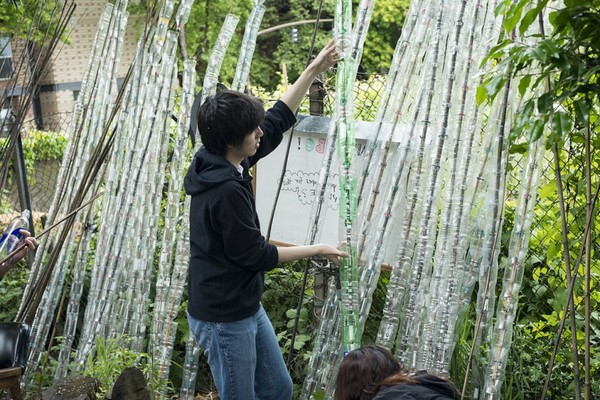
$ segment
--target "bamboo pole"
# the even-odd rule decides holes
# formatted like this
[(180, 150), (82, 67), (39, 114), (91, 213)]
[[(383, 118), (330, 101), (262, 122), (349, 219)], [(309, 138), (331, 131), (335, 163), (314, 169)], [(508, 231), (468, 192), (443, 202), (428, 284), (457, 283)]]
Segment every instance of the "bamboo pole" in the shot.
[[(586, 251), (585, 262), (584, 287), (584, 353), (585, 378), (584, 385), (584, 400), (591, 400), (591, 342), (592, 334), (591, 330), (592, 312), (591, 298), (592, 286), (592, 272), (591, 267), (592, 263), (591, 258), (593, 251), (592, 235), (589, 234), (585, 243)], [(584, 144), (585, 150), (585, 179), (586, 183), (585, 187), (586, 195), (586, 219), (594, 226), (594, 221), (593, 217), (594, 211), (591, 206), (592, 186), (592, 175), (591, 142), (590, 121), (588, 117), (586, 129), (585, 130)], [(580, 378), (576, 375), (575, 379)]]
[[(572, 300), (577, 274), (573, 274), (569, 280), (567, 291), (567, 297), (566, 302), (555, 338), (555, 340), (549, 363), (544, 385), (540, 399), (541, 400), (545, 400), (549, 385), (556, 357), (564, 328), (565, 327), (569, 304)], [(582, 261), (586, 247), (585, 245), (591, 232), (592, 220), (596, 203), (600, 192), (600, 184), (598, 184), (594, 193), (591, 197), (590, 208), (592, 212), (587, 216), (585, 224), (584, 233), (581, 242), (581, 247), (573, 267), (573, 271), (577, 271)]]
[[(565, 263), (565, 273), (568, 281), (573, 273), (577, 276), (577, 270), (572, 271), (570, 260), (570, 247), (568, 237), (568, 231), (567, 215), (565, 209), (564, 192), (563, 190), (558, 143), (554, 142), (552, 148), (554, 159), (554, 170), (557, 187), (557, 192), (561, 225), (561, 234), (563, 250), (563, 259)], [(570, 315), (571, 339), (571, 347), (573, 354), (573, 361), (575, 396), (575, 400), (581, 399), (580, 375), (579, 356), (577, 333), (577, 329), (574, 299), (570, 297), (568, 304)], [(538, 26), (542, 37), (545, 37), (545, 28), (543, 14), (541, 11), (538, 16)], [(550, 90), (552, 85), (548, 76), (545, 81), (546, 89)]]

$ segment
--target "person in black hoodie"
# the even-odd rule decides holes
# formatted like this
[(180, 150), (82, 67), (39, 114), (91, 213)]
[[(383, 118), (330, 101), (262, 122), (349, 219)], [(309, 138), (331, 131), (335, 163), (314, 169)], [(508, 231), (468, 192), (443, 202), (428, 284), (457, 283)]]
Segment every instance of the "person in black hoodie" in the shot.
[(402, 368), (398, 361), (390, 351), (383, 347), (375, 345), (367, 345), (349, 352), (341, 362), (336, 381), (334, 400), (452, 400), (457, 398), (457, 393), (455, 387), (450, 381), (422, 371), (415, 373), (410, 373)]
[(336, 63), (335, 42), (332, 40), (266, 114), (260, 100), (239, 92), (224, 90), (206, 99), (198, 111), (198, 129), (203, 145), (194, 156), (184, 181), (186, 193), (191, 196), (190, 223), (190, 262), (188, 278), (188, 322), (198, 344), (206, 355), (216, 387), (222, 400), (245, 400), (260, 399), (287, 400), (292, 398), (292, 381), (284, 362), (274, 329), (260, 302), (263, 289), (265, 271), (275, 268), (278, 263), (314, 256), (324, 256), (337, 265), (347, 254), (328, 244), (285, 247), (278, 247), (268, 242), (261, 233), (249, 169), (279, 145), (285, 132), (296, 122), (295, 113), (314, 78)]

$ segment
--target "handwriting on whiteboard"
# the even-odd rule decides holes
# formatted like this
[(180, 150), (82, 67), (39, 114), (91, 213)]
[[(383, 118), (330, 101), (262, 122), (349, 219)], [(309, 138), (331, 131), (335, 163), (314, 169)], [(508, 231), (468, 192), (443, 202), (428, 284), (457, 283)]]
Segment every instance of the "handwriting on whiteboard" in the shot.
[[(319, 184), (319, 176), (318, 172), (305, 172), (301, 170), (294, 171), (286, 170), (281, 187), (281, 191), (295, 193), (299, 202), (303, 205), (312, 205), (315, 200), (320, 199), (317, 195), (317, 191), (321, 191)], [(338, 185), (338, 173), (330, 175), (325, 191), (322, 196), (323, 204), (327, 204), (330, 209), (334, 210), (338, 210), (338, 200), (339, 196)]]

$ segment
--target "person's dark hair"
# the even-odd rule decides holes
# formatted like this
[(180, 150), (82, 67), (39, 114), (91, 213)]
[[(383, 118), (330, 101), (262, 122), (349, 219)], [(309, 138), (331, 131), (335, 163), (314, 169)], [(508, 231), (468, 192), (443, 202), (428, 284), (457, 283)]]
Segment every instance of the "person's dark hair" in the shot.
[(369, 400), (373, 398), (380, 388), (383, 382), (388, 378), (394, 376), (394, 383), (415, 383), (415, 380), (403, 371), (398, 361), (390, 351), (383, 347), (375, 345), (366, 345), (358, 349), (349, 352), (342, 361), (339, 370), (336, 381), (335, 400)]
[(242, 144), (246, 136), (259, 126), (264, 119), (265, 115), (264, 107), (260, 99), (235, 91), (223, 90), (207, 98), (198, 110), (198, 130), (203, 144), (209, 152), (225, 156), (228, 146), (236, 147)]

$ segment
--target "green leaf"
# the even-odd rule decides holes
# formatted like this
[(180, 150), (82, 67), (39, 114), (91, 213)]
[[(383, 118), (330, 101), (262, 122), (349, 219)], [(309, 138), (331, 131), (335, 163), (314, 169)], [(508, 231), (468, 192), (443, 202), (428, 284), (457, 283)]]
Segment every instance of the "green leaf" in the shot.
[(519, 26), (519, 34), (522, 36), (536, 19), (540, 13), (547, 4), (549, 0), (542, 0), (538, 2), (536, 7), (528, 11), (523, 17)]
[(560, 111), (553, 113), (551, 123), (554, 136), (562, 139), (566, 134), (570, 133), (572, 125), (570, 116), (567, 113)]
[(516, 45), (511, 47), (510, 51), (510, 55), (511, 61), (514, 65), (513, 69), (518, 70), (516, 71), (524, 70), (527, 66), (531, 64), (532, 58), (530, 54), (529, 47), (521, 45)]
[(528, 143), (520, 143), (516, 144), (511, 144), (510, 150), (511, 154), (525, 154), (527, 151), (529, 147)]
[[(548, 198), (552, 196), (555, 196), (556, 190), (556, 179), (551, 179), (553, 180), (549, 180), (546, 184), (542, 186), (538, 189), (538, 193), (541, 198)], [(551, 241), (552, 244), (555, 241)]]
[(575, 130), (569, 137), (571, 142), (581, 144), (585, 143), (585, 132), (581, 130)]
[(487, 91), (484, 84), (478, 86), (476, 92), (476, 104), (479, 106), (484, 103), (484, 102), (487, 98)]
[(487, 94), (491, 101), (494, 99), (506, 82), (506, 78), (504, 74), (496, 73), (491, 79), (485, 86)]
[(538, 61), (542, 64), (546, 64), (548, 59), (548, 55), (547, 50), (546, 48), (541, 46), (538, 44), (539, 45), (529, 48), (528, 53), (532, 58)]
[(529, 143), (533, 143), (538, 140), (541, 136), (542, 135), (545, 124), (545, 119), (536, 119), (532, 125), (531, 125), (527, 135), (528, 137), (528, 141)]
[(521, 17), (524, 6), (530, 2), (529, 0), (520, 0), (517, 4), (510, 6), (507, 10), (503, 24), (504, 28), (507, 32), (511, 32), (514, 29), (521, 19)]
[[(562, 312), (567, 296), (567, 292), (566, 288), (556, 288), (554, 294), (554, 300), (551, 304), (552, 308), (557, 312)], [(547, 316), (546, 319), (550, 322), (556, 322), (559, 318)]]
[(325, 400), (325, 391), (322, 389), (318, 389), (320, 390), (315, 391), (312, 396), (315, 400)]
[(553, 34), (555, 35), (559, 33), (568, 25), (570, 17), (570, 9), (562, 9), (555, 12), (550, 13), (549, 18), (550, 23), (554, 26)]
[(588, 124), (590, 115), (590, 108), (587, 102), (583, 99), (579, 99), (573, 103), (573, 107), (575, 112), (576, 120), (581, 124), (585, 126)]
[(546, 259), (548, 260), (552, 260), (558, 253), (561, 248), (561, 242), (551, 242), (548, 247), (546, 254)]
[[(554, 66), (564, 73), (566, 74), (570, 74), (572, 69), (572, 66), (570, 62), (569, 57), (561, 53), (557, 53), (552, 59), (552, 64), (550, 65)], [(548, 69), (551, 66), (547, 66)]]
[(555, 41), (551, 39), (545, 39), (547, 40), (542, 40), (538, 45), (539, 47), (544, 49), (545, 51), (546, 57), (551, 58), (556, 58), (558, 57), (560, 53), (560, 49), (556, 42), (557, 41)]
[(494, 11), (494, 13), (496, 16), (504, 14), (512, 2), (511, 0), (503, 0), (505, 1), (500, 1), (498, 5), (496, 7)]
[(534, 292), (538, 297), (542, 297), (546, 292), (547, 291), (547, 287), (544, 285), (535, 285), (534, 288)]
[(517, 113), (515, 117), (515, 123), (513, 129), (514, 130), (520, 133), (524, 128), (525, 126), (529, 124), (533, 115), (534, 108), (535, 104), (533, 99), (529, 99), (525, 103)]
[(551, 93), (550, 92), (546, 92), (539, 97), (537, 101), (537, 106), (538, 110), (541, 114), (545, 114), (551, 111), (553, 106), (553, 97)]
[(531, 80), (531, 75), (524, 75), (519, 82), (518, 88), (520, 96), (524, 96), (525, 93), (529, 87)]
[(296, 336), (294, 344), (294, 350), (301, 350), (304, 346), (310, 339), (310, 337), (306, 335), (301, 334)]
[(585, 72), (583, 78), (586, 81), (590, 80), (590, 78), (599, 74), (600, 74), (600, 66), (596, 66), (592, 68), (588, 68)]
[(505, 39), (499, 43), (495, 46), (491, 48), (487, 55), (481, 60), (480, 66), (485, 65), (490, 59), (494, 59), (503, 57), (506, 52), (506, 47), (515, 43), (509, 39)]

